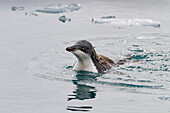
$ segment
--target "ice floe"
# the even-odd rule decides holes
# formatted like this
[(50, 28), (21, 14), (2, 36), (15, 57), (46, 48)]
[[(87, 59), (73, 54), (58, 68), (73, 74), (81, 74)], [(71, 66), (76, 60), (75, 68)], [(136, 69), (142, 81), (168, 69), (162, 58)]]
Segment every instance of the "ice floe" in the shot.
[(14, 11), (23, 11), (25, 8), (24, 7), (20, 7), (12, 6), (11, 10)]
[(68, 18), (64, 15), (59, 17), (59, 21), (60, 21), (64, 23), (67, 21), (69, 21), (70, 23), (71, 19), (69, 18)]
[[(161, 25), (162, 24), (158, 21), (156, 21), (149, 19), (136, 19), (138, 18), (132, 19), (125, 19), (111, 18), (101, 17), (99, 18), (92, 18), (92, 23), (99, 24), (104, 24), (108, 23), (113, 25), (116, 26), (147, 26), (156, 27), (160, 27)], [(111, 15), (110, 17), (112, 17)]]
[(48, 5), (35, 10), (37, 12), (46, 13), (57, 14), (67, 12), (71, 12), (76, 11), (81, 9), (80, 4), (73, 3), (75, 4), (64, 5), (60, 4), (54, 5)]

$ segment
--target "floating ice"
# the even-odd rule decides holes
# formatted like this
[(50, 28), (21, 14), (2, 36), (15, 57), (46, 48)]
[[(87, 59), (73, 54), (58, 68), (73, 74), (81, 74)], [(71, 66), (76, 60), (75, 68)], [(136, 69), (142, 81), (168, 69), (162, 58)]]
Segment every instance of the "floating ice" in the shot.
[(38, 16), (38, 14), (34, 12), (25, 12), (25, 15), (34, 16)]
[(103, 19), (112, 19), (117, 17), (115, 16), (104, 16), (99, 18)]
[(80, 5), (78, 4), (74, 4), (64, 5), (58, 4), (56, 5), (48, 5), (41, 8), (35, 10), (36, 12), (49, 13), (55, 14), (67, 12), (71, 12), (76, 11), (81, 9)]
[(59, 21), (60, 21), (64, 23), (67, 21), (69, 21), (70, 23), (71, 19), (69, 18), (68, 18), (64, 15), (59, 17)]
[(116, 26), (149, 26), (156, 27), (160, 27), (161, 22), (160, 24), (160, 22), (149, 19), (136, 19), (138, 18), (132, 19), (123, 19), (111, 18), (107, 19), (109, 18), (104, 18), (102, 17), (97, 19), (93, 18), (92, 19), (92, 23), (101, 24), (109, 23), (112, 24)]
[(147, 36), (143, 35), (135, 38), (140, 39), (156, 39), (156, 37), (151, 36)]
[(12, 8), (12, 11), (22, 11), (26, 8), (22, 7), (20, 7), (12, 6), (11, 10)]

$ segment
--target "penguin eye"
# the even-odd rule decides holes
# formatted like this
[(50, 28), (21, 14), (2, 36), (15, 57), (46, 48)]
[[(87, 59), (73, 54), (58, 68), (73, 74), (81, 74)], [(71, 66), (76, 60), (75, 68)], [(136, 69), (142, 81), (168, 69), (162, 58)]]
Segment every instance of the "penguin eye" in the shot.
[(88, 49), (85, 47), (83, 47), (82, 50), (85, 51)]
[(85, 52), (89, 51), (88, 50), (88, 48), (84, 46), (84, 48), (83, 46), (81, 50)]

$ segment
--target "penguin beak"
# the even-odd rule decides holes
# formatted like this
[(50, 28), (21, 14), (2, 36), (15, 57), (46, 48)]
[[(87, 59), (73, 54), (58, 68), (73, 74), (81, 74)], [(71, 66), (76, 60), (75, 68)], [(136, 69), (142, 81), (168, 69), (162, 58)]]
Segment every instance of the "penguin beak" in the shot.
[(65, 49), (70, 52), (74, 52), (75, 50), (79, 50), (80, 48), (80, 46), (78, 45), (72, 45), (74, 46), (70, 46)]
[(66, 50), (70, 52), (75, 50), (74, 49), (74, 47), (73, 49), (70, 45), (70, 47), (67, 47)]

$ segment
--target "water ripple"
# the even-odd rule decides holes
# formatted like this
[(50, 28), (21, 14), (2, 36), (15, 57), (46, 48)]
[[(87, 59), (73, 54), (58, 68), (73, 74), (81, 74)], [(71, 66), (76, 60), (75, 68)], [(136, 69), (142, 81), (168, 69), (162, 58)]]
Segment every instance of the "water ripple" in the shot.
[[(65, 52), (65, 47), (77, 41), (63, 43), (59, 46), (47, 50), (31, 58), (28, 64), (28, 70), (35, 76), (41, 78), (50, 80), (54, 80), (66, 82), (72, 82), (78, 88), (73, 91), (73, 94), (68, 94), (69, 100), (76, 99), (80, 100), (83, 99), (90, 99), (95, 98), (96, 90), (95, 86), (106, 86), (123, 89), (130, 89), (128, 88), (136, 89), (135, 92), (149, 94), (158, 94), (165, 93), (164, 89), (168, 89), (170, 84), (170, 78), (169, 74), (170, 70), (169, 67), (170, 53), (169, 49), (168, 42), (164, 41), (164, 37), (159, 34), (152, 34), (146, 35), (146, 34), (141, 36), (125, 38), (126, 37), (114, 38), (101, 38), (100, 40), (90, 39), (92, 43), (94, 43), (96, 51), (111, 58), (114, 58), (115, 61), (121, 60), (121, 59), (126, 57), (133, 56), (127, 63), (118, 67), (113, 67), (107, 74), (101, 75), (96, 75), (92, 73), (76, 72), (71, 70), (73, 64), (76, 59), (72, 54)], [(68, 110), (77, 110), (73, 107), (69, 107)], [(85, 91), (87, 93), (82, 94), (81, 91)], [(157, 91), (162, 89), (162, 92)], [(156, 38), (150, 38), (154, 36)], [(145, 90), (148, 89), (148, 92)]]

